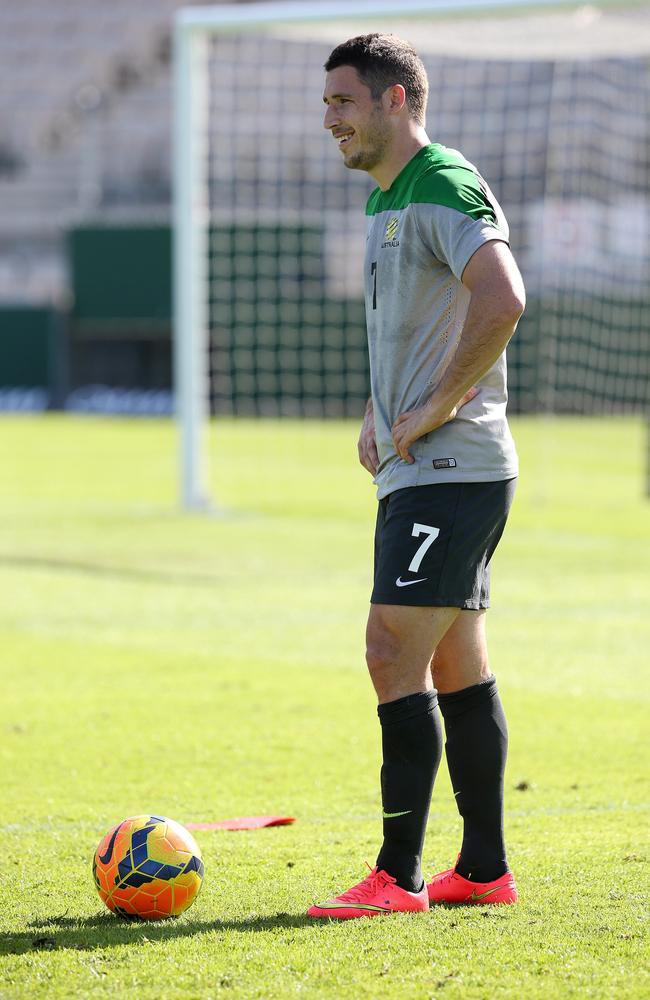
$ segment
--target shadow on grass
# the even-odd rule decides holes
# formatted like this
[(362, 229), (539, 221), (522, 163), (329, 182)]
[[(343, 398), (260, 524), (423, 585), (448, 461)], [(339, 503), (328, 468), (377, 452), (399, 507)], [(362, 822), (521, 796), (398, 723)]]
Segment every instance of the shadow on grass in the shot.
[(181, 571), (172, 573), (153, 569), (149, 570), (136, 567), (110, 566), (94, 563), (62, 559), (18, 555), (0, 554), (0, 567), (43, 571), (62, 572), (115, 579), (119, 581), (137, 581), (180, 586), (205, 586), (224, 581), (224, 574), (188, 572)]
[(239, 931), (245, 933), (271, 932), (282, 929), (313, 927), (316, 922), (302, 914), (279, 913), (267, 916), (252, 916), (239, 919), (219, 919), (204, 921), (181, 918), (157, 922), (133, 922), (102, 914), (86, 918), (75, 918), (64, 915), (32, 922), (27, 931), (0, 935), (0, 954), (21, 954), (33, 951), (75, 950), (91, 951), (123, 944), (144, 944), (221, 931)]
[[(331, 925), (332, 921), (312, 919), (303, 914), (281, 913), (265, 916), (252, 916), (236, 919), (192, 920), (184, 917), (156, 922), (138, 922), (121, 919), (107, 913), (79, 919), (63, 915), (30, 922), (27, 931), (0, 935), (0, 954), (22, 954), (34, 951), (51, 951), (66, 950), (93, 951), (125, 944), (135, 945), (152, 943), (216, 932), (237, 931), (243, 933), (261, 933), (289, 929), (323, 928)], [(447, 921), (447, 926), (454, 929), (460, 908), (464, 924), (478, 922), (479, 918), (505, 919), (511, 907), (462, 907), (443, 904), (434, 908), (440, 914), (447, 913), (451, 919)]]

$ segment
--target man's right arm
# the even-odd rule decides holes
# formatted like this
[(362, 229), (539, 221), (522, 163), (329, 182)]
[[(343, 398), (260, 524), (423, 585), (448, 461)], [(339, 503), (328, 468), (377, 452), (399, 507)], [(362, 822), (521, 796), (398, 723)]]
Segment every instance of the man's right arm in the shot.
[(358, 442), (358, 450), (359, 460), (363, 467), (374, 477), (377, 471), (379, 463), (375, 433), (375, 424), (372, 398), (369, 398), (367, 402), (363, 422)]

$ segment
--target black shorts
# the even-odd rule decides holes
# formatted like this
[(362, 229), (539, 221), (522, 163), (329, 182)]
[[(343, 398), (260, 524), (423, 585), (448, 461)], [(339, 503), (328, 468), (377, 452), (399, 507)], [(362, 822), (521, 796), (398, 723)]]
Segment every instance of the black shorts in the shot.
[(503, 532), (517, 483), (514, 479), (492, 482), (434, 484), (400, 489), (380, 500), (376, 525), (374, 583), (371, 602), (377, 604), (453, 607), (475, 610), (489, 607), (489, 563)]

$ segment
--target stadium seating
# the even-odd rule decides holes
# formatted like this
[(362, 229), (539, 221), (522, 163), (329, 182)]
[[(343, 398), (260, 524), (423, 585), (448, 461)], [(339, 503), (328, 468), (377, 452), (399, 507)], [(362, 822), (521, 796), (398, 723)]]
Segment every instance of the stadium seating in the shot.
[(0, 88), (0, 302), (58, 299), (66, 291), (62, 244), (64, 229), (79, 220), (131, 209), (137, 203), (139, 216), (168, 215), (169, 197), (170, 69), (170, 21), (181, 0), (112, 0), (108, 5), (92, 0), (31, 0), (22, 4), (0, 4), (0, 62), (3, 84)]

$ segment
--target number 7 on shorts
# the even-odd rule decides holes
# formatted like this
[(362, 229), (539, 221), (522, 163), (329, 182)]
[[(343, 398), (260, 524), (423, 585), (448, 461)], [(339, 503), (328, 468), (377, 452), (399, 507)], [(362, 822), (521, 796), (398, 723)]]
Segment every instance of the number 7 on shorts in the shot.
[(423, 559), (426, 553), (440, 533), (439, 528), (416, 522), (413, 525), (412, 536), (417, 538), (423, 534), (427, 536), (423, 542), (418, 547), (408, 568), (410, 572), (418, 572)]

